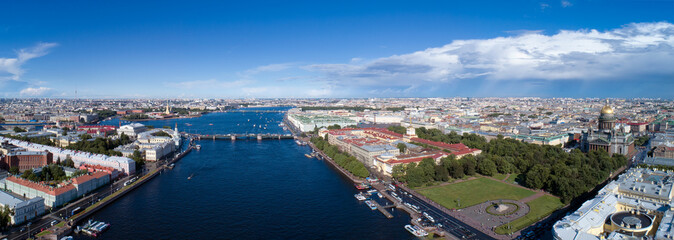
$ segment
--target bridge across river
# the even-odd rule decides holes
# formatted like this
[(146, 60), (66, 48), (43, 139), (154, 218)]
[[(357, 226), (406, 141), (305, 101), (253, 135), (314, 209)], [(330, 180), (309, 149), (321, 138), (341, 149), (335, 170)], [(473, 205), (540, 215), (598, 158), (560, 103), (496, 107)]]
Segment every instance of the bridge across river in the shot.
[(256, 133), (242, 134), (229, 133), (227, 134), (185, 134), (191, 137), (195, 140), (271, 140), (290, 139), (294, 139), (294, 136), (290, 134), (254, 134)]

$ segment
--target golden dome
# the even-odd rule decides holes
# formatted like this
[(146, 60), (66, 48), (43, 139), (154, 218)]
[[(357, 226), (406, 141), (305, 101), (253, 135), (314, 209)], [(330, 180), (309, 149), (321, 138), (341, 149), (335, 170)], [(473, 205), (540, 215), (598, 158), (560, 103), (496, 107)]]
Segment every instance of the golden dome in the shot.
[(601, 110), (600, 114), (613, 114), (614, 112), (614, 111), (609, 105), (605, 105)]

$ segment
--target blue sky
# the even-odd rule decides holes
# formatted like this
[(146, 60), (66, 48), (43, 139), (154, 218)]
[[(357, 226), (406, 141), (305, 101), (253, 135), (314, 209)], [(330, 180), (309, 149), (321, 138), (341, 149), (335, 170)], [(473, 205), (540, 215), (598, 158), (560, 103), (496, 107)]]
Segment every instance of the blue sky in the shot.
[(646, 1), (566, 1), (235, 1), (231, 2), (173, 1), (142, 2), (136, 1), (7, 1), (0, 6), (0, 97), (76, 97), (108, 98), (176, 97), (189, 98), (304, 97), (442, 97), (465, 96), (614, 97), (674, 97), (674, 0)]

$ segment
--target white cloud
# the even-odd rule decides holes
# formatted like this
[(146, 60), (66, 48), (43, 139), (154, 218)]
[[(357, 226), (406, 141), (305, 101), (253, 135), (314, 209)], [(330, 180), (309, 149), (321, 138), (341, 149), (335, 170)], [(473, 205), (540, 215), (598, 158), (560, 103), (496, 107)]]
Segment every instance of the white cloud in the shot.
[(224, 89), (244, 86), (252, 82), (251, 80), (224, 81), (219, 81), (215, 79), (210, 79), (208, 80), (197, 80), (193, 81), (173, 82), (169, 82), (165, 85), (169, 86), (182, 89)]
[(22, 65), (26, 63), (28, 60), (46, 55), (49, 49), (58, 45), (55, 43), (40, 43), (35, 46), (31, 48), (27, 48), (21, 49), (16, 52), (17, 56), (13, 58), (0, 58), (0, 80), (5, 79), (19, 80), (21, 76), (25, 71), (22, 69)]
[(44, 96), (51, 92), (53, 90), (50, 88), (45, 87), (41, 87), (35, 88), (29, 87), (20, 91), (20, 95), (23, 96), (35, 97)]
[(564, 7), (564, 8), (573, 6), (573, 4), (569, 1), (565, 0), (562, 0), (561, 2), (561, 6)]
[(276, 72), (285, 70), (290, 68), (296, 65), (297, 64), (291, 63), (282, 63), (278, 64), (272, 64), (260, 66), (257, 67), (246, 71), (246, 75), (252, 75), (264, 72)]
[(416, 86), (426, 83), (451, 82), (466, 79), (481, 78), (494, 81), (507, 80), (564, 80), (637, 79), (645, 75), (657, 75), (674, 77), (674, 68), (671, 64), (674, 60), (674, 25), (666, 22), (656, 23), (635, 23), (626, 25), (620, 28), (606, 31), (590, 30), (564, 30), (552, 35), (546, 35), (541, 32), (526, 32), (520, 35), (487, 39), (456, 40), (441, 47), (431, 48), (407, 54), (390, 56), (368, 61), (351, 61), (345, 64), (314, 64), (302, 67), (307, 70), (319, 73), (323, 81), (343, 86), (364, 86), (405, 87)]

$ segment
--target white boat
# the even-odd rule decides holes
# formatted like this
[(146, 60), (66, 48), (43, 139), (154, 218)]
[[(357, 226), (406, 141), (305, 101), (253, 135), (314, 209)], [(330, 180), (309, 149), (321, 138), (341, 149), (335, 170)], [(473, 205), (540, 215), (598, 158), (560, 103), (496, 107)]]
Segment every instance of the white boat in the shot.
[(372, 201), (369, 200), (365, 201), (365, 202), (371, 210), (376, 210), (377, 208)]
[(378, 197), (380, 198), (384, 198), (384, 197), (381, 193), (377, 193)]
[(366, 200), (365, 196), (362, 195), (362, 193), (357, 193), (359, 194), (354, 194), (354, 196), (357, 200), (361, 201)]
[(409, 232), (415, 236), (419, 237), (423, 237), (428, 235), (428, 233), (424, 230), (416, 226), (409, 225), (405, 225), (404, 228)]
[(195, 149), (198, 150), (202, 149), (201, 148), (201, 145), (197, 145), (199, 144), (195, 145)]

